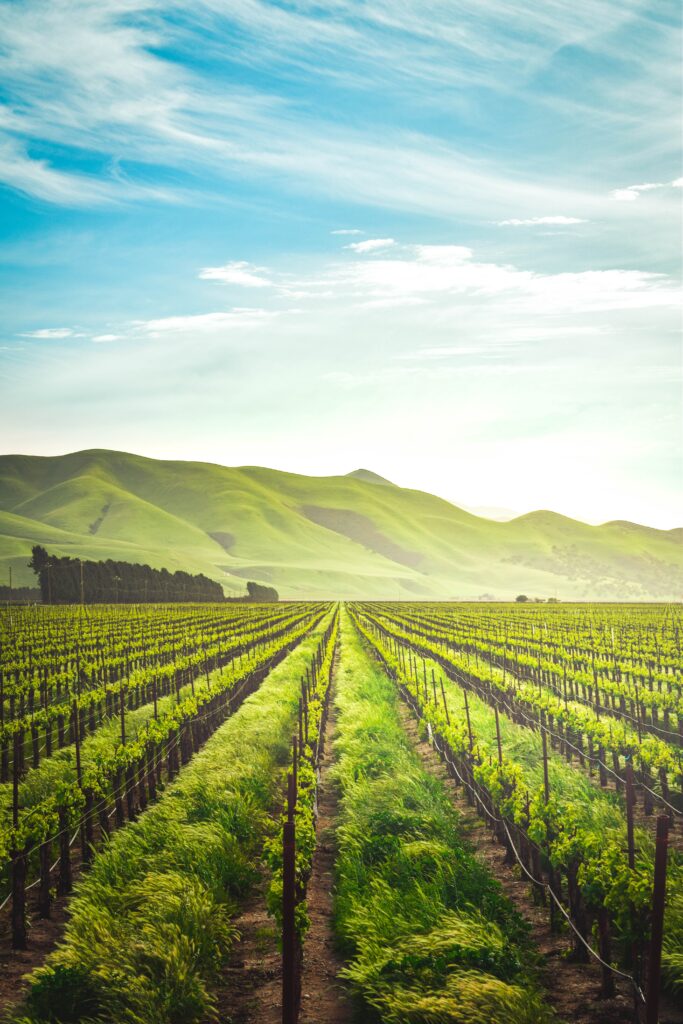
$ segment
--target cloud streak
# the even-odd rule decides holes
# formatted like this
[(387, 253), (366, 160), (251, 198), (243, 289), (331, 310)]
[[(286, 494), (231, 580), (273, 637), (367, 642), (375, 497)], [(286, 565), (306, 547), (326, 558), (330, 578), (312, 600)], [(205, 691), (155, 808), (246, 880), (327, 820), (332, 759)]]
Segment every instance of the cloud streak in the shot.
[(610, 199), (621, 202), (632, 202), (638, 199), (641, 194), (670, 187), (680, 187), (683, 180), (680, 178), (670, 182), (661, 182), (637, 184), (623, 188), (615, 189), (610, 192)]
[[(446, 107), (463, 103), (463, 116), (475, 116), (462, 90), (486, 87), (510, 102), (515, 90), (534, 103), (534, 76), (542, 74), (566, 47), (592, 47), (610, 57), (621, 52), (612, 36), (620, 26), (649, 29), (629, 95), (631, 109), (664, 110), (666, 71), (677, 59), (667, 27), (652, 24), (645, 3), (579, 0), (568, 14), (555, 3), (534, 14), (533, 33), (510, 28), (529, 14), (523, 3), (466, 0), (454, 25), (451, 6), (443, 0), (431, 4), (426, 18), (424, 4), (410, 0), (399, 7), (380, 0), (362, 5), (339, 0), (322, 19), (311, 5), (282, 6), (262, 0), (239, 0), (227, 6), (217, 0), (198, 0), (192, 20), (180, 3), (160, 5), (150, 0), (102, 0), (97, 4), (66, 0), (51, 4), (28, 0), (0, 8), (0, 25), (7, 50), (2, 78), (9, 99), (0, 111), (0, 181), (46, 202), (77, 206), (130, 202), (203, 202), (208, 177), (219, 192), (226, 182), (268, 177), (302, 193), (341, 197), (358, 204), (474, 219), (493, 214), (503, 220), (512, 208), (520, 221), (533, 220), (533, 207), (575, 208), (578, 221), (597, 214), (600, 199), (567, 175), (539, 174), (529, 166), (501, 166), (472, 144), (460, 146), (447, 133), (421, 131), (417, 115), (413, 123), (387, 122), (380, 132), (346, 113), (348, 88), (362, 97), (382, 92), (402, 101), (424, 88), (435, 103), (434, 82), (457, 87), (445, 94)], [(321, 79), (329, 79), (336, 97), (308, 108), (284, 88), (268, 92), (250, 76), (213, 77), (195, 54), (214, 60), (227, 58), (247, 68), (267, 66), (274, 77), (288, 83), (294, 68), (312, 90)], [(67, 153), (90, 153), (101, 169), (86, 174)], [(166, 169), (172, 183), (165, 185), (132, 167)], [(625, 105), (630, 79), (620, 85), (620, 109)], [(47, 143), (49, 155), (34, 155), (34, 143)], [(602, 118), (602, 105), (593, 105), (591, 117)], [(640, 123), (655, 123), (643, 114)]]
[(510, 219), (497, 221), (498, 226), (511, 226), (515, 227), (526, 226), (556, 225), (560, 226), (580, 224), (588, 222), (584, 219), (570, 216), (556, 215), (558, 216), (542, 216), (523, 219)]
[(366, 254), (390, 248), (396, 244), (394, 238), (376, 238), (369, 239), (359, 242), (349, 244), (345, 248), (353, 251), (358, 254)]
[(135, 333), (142, 333), (154, 338), (170, 334), (182, 334), (186, 335), (215, 333), (259, 327), (276, 317), (279, 313), (259, 308), (235, 308), (230, 310), (199, 314), (172, 316), (137, 322), (133, 325)]
[(25, 332), (20, 335), (23, 337), (44, 340), (59, 340), (74, 336), (75, 332), (71, 329), (62, 327), (60, 328), (45, 328), (39, 329), (29, 332)]
[(212, 280), (248, 288), (260, 288), (271, 287), (272, 283), (268, 278), (263, 276), (264, 268), (254, 266), (245, 261), (233, 261), (222, 266), (216, 267), (205, 267), (199, 273), (199, 278), (205, 280)]
[[(340, 263), (331, 256), (305, 278), (297, 279), (287, 271), (269, 270), (267, 278), (262, 276), (264, 269), (241, 260), (202, 269), (199, 278), (220, 284), (269, 290), (267, 306), (165, 316), (108, 326), (114, 330), (92, 335), (93, 342), (184, 334), (190, 336), (261, 326), (285, 314), (294, 314), (314, 322), (322, 316), (336, 322), (340, 309), (353, 309), (362, 318), (413, 310), (427, 329), (436, 323), (454, 326), (467, 311), (493, 308), (497, 317), (524, 316), (523, 326), (507, 325), (503, 335), (511, 340), (576, 336), (595, 337), (609, 333), (604, 325), (569, 323), (557, 329), (543, 319), (560, 314), (576, 318), (585, 314), (681, 308), (681, 294), (676, 282), (665, 274), (622, 268), (545, 273), (480, 259), (472, 248), (459, 245), (399, 244), (392, 239), (371, 239), (353, 246), (353, 259)], [(39, 339), (77, 339), (85, 336), (69, 327), (36, 329), (21, 336)], [(427, 351), (455, 353), (455, 349), (432, 345)]]

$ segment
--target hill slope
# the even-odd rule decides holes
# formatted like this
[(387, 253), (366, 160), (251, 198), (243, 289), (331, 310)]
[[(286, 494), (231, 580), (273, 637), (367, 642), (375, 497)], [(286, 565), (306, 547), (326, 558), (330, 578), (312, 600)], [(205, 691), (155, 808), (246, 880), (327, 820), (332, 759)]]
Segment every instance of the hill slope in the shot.
[(275, 585), (283, 597), (450, 598), (489, 595), (508, 600), (520, 592), (567, 599), (678, 600), (683, 593), (683, 547), (680, 530), (661, 531), (621, 521), (593, 527), (550, 512), (536, 512), (502, 523), (475, 516), (427, 493), (399, 487), (364, 469), (339, 477), (309, 477), (256, 467), (228, 468), (206, 463), (160, 461), (112, 451), (90, 450), (59, 457), (0, 456), (0, 571), (3, 581), (11, 564), (17, 586), (34, 582), (26, 564), (32, 544), (41, 543), (58, 554), (146, 562), (155, 567), (200, 571), (221, 582), (227, 593), (242, 593), (247, 578)]

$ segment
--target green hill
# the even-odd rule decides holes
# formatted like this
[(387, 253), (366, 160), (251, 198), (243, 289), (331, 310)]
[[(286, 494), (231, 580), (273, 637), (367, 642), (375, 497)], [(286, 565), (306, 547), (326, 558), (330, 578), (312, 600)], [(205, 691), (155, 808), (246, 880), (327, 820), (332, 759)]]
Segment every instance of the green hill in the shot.
[(0, 456), (0, 579), (4, 582), (11, 564), (16, 585), (28, 585), (35, 579), (26, 565), (32, 544), (39, 542), (55, 553), (94, 559), (111, 558), (204, 573), (222, 583), (227, 593), (243, 593), (247, 578), (274, 585), (283, 597), (451, 598), (487, 595), (508, 600), (518, 593), (567, 599), (680, 600), (683, 593), (683, 549), (681, 530), (661, 531), (622, 521), (593, 527), (548, 511), (534, 512), (503, 523), (478, 517), (432, 495), (397, 486), (367, 470), (357, 470), (346, 476), (311, 477), (254, 467), (228, 468), (206, 463), (160, 461), (112, 451), (91, 450), (58, 457)]

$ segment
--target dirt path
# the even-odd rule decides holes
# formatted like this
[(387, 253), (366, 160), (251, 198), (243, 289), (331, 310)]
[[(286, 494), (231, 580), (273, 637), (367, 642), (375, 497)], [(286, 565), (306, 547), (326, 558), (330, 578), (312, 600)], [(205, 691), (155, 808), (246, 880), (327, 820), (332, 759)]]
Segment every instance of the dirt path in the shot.
[(18, 1001), (25, 988), (24, 976), (43, 963), (47, 955), (52, 951), (63, 934), (68, 915), (69, 896), (53, 900), (52, 915), (48, 921), (33, 914), (33, 900), (29, 904), (32, 913), (28, 920), (29, 928), (29, 949), (21, 951), (12, 950), (9, 929), (0, 937), (0, 1014)]
[[(334, 731), (334, 706), (331, 700), (324, 738), (318, 794), (317, 844), (307, 891), (308, 910), (311, 922), (304, 949), (301, 1002), (299, 1024), (346, 1024), (352, 1020), (350, 1004), (346, 1002), (342, 983), (336, 979), (343, 961), (336, 953), (331, 925), (333, 872), (335, 850), (333, 829), (337, 811), (337, 793), (327, 774), (332, 761), (332, 739)], [(241, 936), (222, 974), (222, 983), (217, 992), (220, 1024), (281, 1024), (281, 958), (276, 927), (265, 906), (267, 878), (264, 872), (259, 886), (234, 922)], [(336, 673), (336, 658), (332, 673)], [(331, 699), (334, 691), (333, 675)]]
[[(0, 918), (0, 1015), (19, 1002), (26, 989), (25, 976), (44, 963), (45, 959), (55, 948), (63, 936), (69, 916), (71, 894), (53, 898), (51, 906), (51, 917), (47, 919), (40, 918), (38, 910), (38, 886), (27, 889), (27, 912), (28, 946), (27, 950), (14, 950), (11, 945), (10, 906), (4, 909)], [(72, 848), (71, 857), (72, 882), (75, 887), (82, 874), (80, 845), (77, 841)], [(53, 871), (51, 875), (53, 888), (57, 881), (57, 872)]]
[(325, 733), (323, 757), (321, 763), (318, 796), (317, 844), (307, 894), (311, 927), (306, 939), (304, 954), (301, 1009), (299, 1024), (346, 1024), (352, 1020), (351, 1004), (338, 973), (344, 962), (336, 951), (332, 929), (333, 888), (333, 872), (336, 853), (334, 830), (338, 807), (338, 793), (329, 776), (329, 769), (333, 759), (332, 748), (332, 737), (334, 729), (334, 707), (332, 703)]
[[(566, 959), (570, 943), (565, 935), (551, 933), (549, 926), (547, 909), (534, 903), (527, 884), (504, 862), (505, 851), (467, 801), (461, 788), (455, 785), (438, 755), (428, 743), (420, 739), (417, 723), (409, 709), (402, 702), (401, 715), (405, 728), (426, 767), (442, 780), (453, 804), (460, 813), (463, 829), (479, 859), (485, 863), (517, 910), (531, 926), (531, 937), (542, 958), (541, 981), (547, 992), (548, 1000), (562, 1020), (578, 1024), (633, 1024), (633, 1002), (629, 983), (617, 978), (617, 993), (614, 999), (600, 1001), (597, 997), (601, 982), (601, 969), (595, 960), (588, 964), (576, 964)], [(663, 1007), (659, 1024), (681, 1024), (682, 1015)]]
[(264, 870), (260, 883), (234, 922), (241, 936), (221, 974), (221, 982), (216, 992), (219, 1024), (281, 1024), (281, 956), (278, 949), (276, 925), (266, 910), (265, 899), (268, 880)]

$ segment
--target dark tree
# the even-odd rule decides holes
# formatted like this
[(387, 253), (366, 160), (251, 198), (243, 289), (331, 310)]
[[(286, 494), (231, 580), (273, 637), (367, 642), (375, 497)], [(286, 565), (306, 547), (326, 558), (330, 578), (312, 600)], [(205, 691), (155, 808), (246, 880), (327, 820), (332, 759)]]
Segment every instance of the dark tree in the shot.
[(247, 583), (247, 600), (257, 602), (276, 602), (280, 599), (278, 593), (273, 587), (268, 587), (251, 581)]
[(50, 567), (50, 560), (47, 550), (41, 546), (35, 545), (32, 549), (32, 558), (28, 565), (35, 572), (38, 577), (42, 601), (47, 603), (49, 599), (49, 586), (48, 571)]

